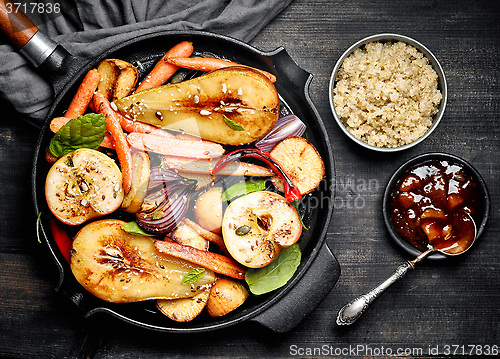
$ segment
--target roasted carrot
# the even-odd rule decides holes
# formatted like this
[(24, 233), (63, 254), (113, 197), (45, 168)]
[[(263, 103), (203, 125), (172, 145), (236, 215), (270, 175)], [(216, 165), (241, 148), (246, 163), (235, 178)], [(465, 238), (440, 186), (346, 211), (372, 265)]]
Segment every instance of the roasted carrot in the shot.
[(49, 126), (50, 130), (54, 133), (58, 132), (61, 127), (71, 120), (71, 118), (65, 117), (56, 117), (52, 119)]
[(114, 141), (112, 137), (107, 133), (103, 139), (103, 140), (100, 145), (100, 147), (104, 147), (110, 149), (114, 149), (115, 147)]
[(196, 264), (211, 270), (217, 273), (238, 279), (244, 279), (246, 269), (231, 258), (219, 254), (197, 249), (189, 246), (185, 246), (171, 241), (156, 240), (155, 243), (155, 247), (161, 252)]
[[(195, 70), (209, 72), (214, 70), (231, 66), (242, 66), (249, 67), (238, 63), (226, 60), (215, 58), (199, 58), (183, 57), (185, 58), (177, 57), (171, 57), (165, 60), (171, 64), (180, 67)], [(276, 82), (276, 77), (272, 74), (266, 71), (251, 67), (251, 68), (260, 72), (270, 79), (272, 82)]]
[(162, 57), (151, 71), (137, 88), (135, 91), (135, 93), (151, 88), (157, 87), (163, 84), (177, 71), (179, 67), (171, 64), (165, 61), (168, 57), (188, 57), (192, 54), (193, 50), (193, 46), (191, 42), (187, 41), (183, 41), (173, 47)]
[(66, 111), (65, 116), (71, 119), (76, 118), (84, 114), (90, 102), (92, 101), (93, 95), (99, 83), (101, 77), (97, 70), (93, 69), (87, 73), (77, 91)]
[(184, 220), (186, 224), (194, 230), (202, 237), (206, 240), (211, 242), (218, 246), (226, 255), (230, 255), (226, 247), (222, 236), (220, 235), (207, 230), (199, 225), (199, 224), (187, 218), (184, 219)]
[[(202, 174), (211, 174), (217, 162), (217, 159), (199, 159), (195, 160), (187, 158), (168, 156), (163, 156), (162, 161), (164, 165), (168, 168), (183, 172)], [(221, 175), (246, 176), (257, 176), (268, 177), (273, 175), (273, 172), (267, 168), (246, 162), (238, 162), (234, 161), (222, 169), (218, 174)]]
[(205, 159), (219, 157), (224, 154), (224, 149), (221, 145), (214, 142), (185, 140), (175, 138), (170, 138), (166, 140), (164, 136), (160, 136), (153, 134), (149, 134), (134, 132), (127, 135), (127, 140), (130, 145), (135, 148), (144, 151), (148, 151), (164, 155), (183, 157)]
[(55, 163), (58, 159), (57, 157), (52, 154), (49, 148), (48, 147), (45, 154), (45, 158), (48, 163)]
[(131, 152), (126, 137), (120, 124), (120, 121), (116, 113), (112, 108), (110, 103), (104, 95), (97, 91), (94, 95), (94, 106), (98, 113), (104, 114), (107, 124), (107, 131), (110, 133), (113, 140), (120, 165), (123, 179), (123, 188), (126, 194), (128, 193), (131, 187), (132, 181), (132, 163)]

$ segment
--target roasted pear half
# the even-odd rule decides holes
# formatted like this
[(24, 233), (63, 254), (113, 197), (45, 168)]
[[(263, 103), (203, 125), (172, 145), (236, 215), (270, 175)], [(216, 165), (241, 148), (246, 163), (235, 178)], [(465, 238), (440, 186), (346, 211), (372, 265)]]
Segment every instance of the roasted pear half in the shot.
[(208, 289), (215, 282), (215, 274), (209, 270), (205, 270), (203, 275), (195, 284), (185, 285), (181, 283), (185, 275), (191, 271), (200, 267), (188, 262), (161, 253), (154, 247), (154, 241), (151, 237), (135, 235), (125, 232), (121, 227), (125, 222), (114, 219), (104, 219), (87, 224), (77, 234), (73, 242), (71, 261), (71, 269), (76, 279), (84, 288), (97, 297), (108, 302), (121, 303), (141, 301), (151, 299), (167, 299), (190, 298)]
[(202, 138), (224, 144), (238, 145), (252, 142), (264, 136), (275, 126), (279, 113), (279, 97), (275, 86), (266, 76), (255, 70), (244, 67), (234, 66), (213, 71), (193, 79), (174, 84), (166, 85), (137, 93), (116, 101), (115, 104), (121, 113), (132, 119), (151, 124), (162, 128), (180, 131), (199, 136)]

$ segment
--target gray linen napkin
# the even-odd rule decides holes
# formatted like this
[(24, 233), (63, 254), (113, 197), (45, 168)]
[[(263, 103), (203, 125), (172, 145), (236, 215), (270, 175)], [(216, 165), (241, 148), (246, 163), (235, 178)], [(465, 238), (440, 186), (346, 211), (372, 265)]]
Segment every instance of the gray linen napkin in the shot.
[[(88, 61), (106, 49), (136, 36), (164, 30), (202, 30), (226, 35), (248, 42), (273, 18), (289, 4), (291, 0), (121, 0), (61, 0), (61, 10), (59, 14), (39, 14), (33, 20), (38, 27), (52, 39), (63, 46), (74, 55)], [(48, 111), (53, 98), (52, 87), (41, 77), (34, 70), (20, 54), (9, 45), (0, 43), (0, 97), (11, 103), (17, 111), (29, 120), (43, 119)], [(60, 0), (47, 0), (55, 4)]]

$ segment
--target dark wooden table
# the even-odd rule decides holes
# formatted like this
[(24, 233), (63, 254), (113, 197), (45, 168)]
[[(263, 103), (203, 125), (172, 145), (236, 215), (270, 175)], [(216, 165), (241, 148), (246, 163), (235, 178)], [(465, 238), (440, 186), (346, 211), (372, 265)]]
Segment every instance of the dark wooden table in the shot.
[[(499, 7), (497, 1), (404, 1), (362, 0), (342, 1), (320, 0), (296, 0), (251, 42), (264, 51), (284, 46), (299, 65), (314, 75), (310, 95), (327, 127), (334, 151), (337, 179), (334, 216), (326, 240), (343, 268), (340, 280), (319, 307), (293, 330), (285, 334), (276, 334), (254, 325), (243, 325), (214, 333), (183, 336), (147, 332), (114, 322), (103, 324), (95, 354), (96, 358), (156, 358), (190, 356), (224, 357), (353, 356), (366, 357), (402, 353), (424, 356), (450, 353), (492, 354), (499, 344), (500, 298), (499, 260), (500, 244), (500, 172), (499, 168), (500, 134), (500, 42)], [(0, 125), (0, 217), (2, 227), (0, 245), (0, 356), (11, 358), (76, 358), (86, 344), (86, 323), (74, 309), (54, 292), (56, 270), (36, 238), (30, 190), (31, 161), (38, 132), (17, 119), (9, 105), (3, 104)], [(346, 48), (363, 37), (381, 32), (394, 32), (412, 37), (426, 45), (440, 61), (448, 79), (449, 97), (445, 115), (439, 127), (427, 140), (412, 149), (396, 154), (383, 154), (371, 152), (351, 143), (334, 122), (328, 103), (328, 81), (335, 62)], [(492, 205), (488, 227), (473, 249), (460, 259), (438, 263), (426, 261), (377, 300), (361, 320), (350, 327), (339, 328), (335, 323), (336, 313), (342, 305), (385, 279), (407, 256), (389, 240), (381, 215), (381, 200), (384, 187), (392, 172), (403, 162), (417, 154), (439, 151), (455, 154), (471, 162), (483, 176), (490, 190)]]

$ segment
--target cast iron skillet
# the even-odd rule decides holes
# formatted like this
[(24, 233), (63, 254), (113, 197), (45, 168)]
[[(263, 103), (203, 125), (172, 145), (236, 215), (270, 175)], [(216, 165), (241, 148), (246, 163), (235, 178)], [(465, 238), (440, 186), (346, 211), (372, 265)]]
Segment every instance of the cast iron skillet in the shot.
[[(313, 76), (299, 68), (283, 48), (265, 53), (237, 40), (223, 36), (204, 32), (154, 32), (134, 38), (104, 52), (85, 65), (81, 65), (82, 61), (70, 55), (67, 51), (44, 36), (30, 21), (24, 28), (28, 30), (13, 35), (12, 40), (52, 84), (56, 93), (54, 102), (42, 126), (35, 153), (33, 169), (32, 189), (36, 214), (41, 213), (39, 226), (41, 237), (59, 271), (59, 279), (56, 290), (71, 300), (81, 311), (85, 318), (104, 312), (136, 326), (163, 332), (190, 333), (216, 330), (247, 321), (257, 322), (274, 331), (285, 332), (293, 328), (315, 308), (330, 291), (341, 273), (338, 263), (325, 242), (326, 233), (332, 216), (334, 192), (334, 164), (331, 146), (323, 123), (308, 94), (309, 85)], [(276, 85), (281, 101), (282, 114), (294, 113), (307, 124), (306, 138), (315, 145), (325, 163), (326, 177), (318, 190), (306, 197), (311, 228), (303, 234), (299, 242), (303, 254), (301, 263), (295, 275), (286, 286), (266, 295), (249, 298), (243, 307), (223, 317), (216, 319), (205, 314), (188, 323), (177, 323), (167, 318), (156, 310), (153, 301), (128, 304), (114, 304), (101, 301), (89, 293), (76, 282), (68, 265), (62, 257), (50, 233), (48, 221), (51, 216), (44, 197), (44, 186), (46, 174), (50, 166), (45, 159), (45, 152), (52, 134), (48, 128), (50, 119), (63, 113), (86, 72), (105, 58), (119, 58), (136, 65), (141, 64), (143, 69), (140, 75), (144, 76), (166, 50), (182, 40), (192, 41), (196, 51), (209, 52), (248, 65), (266, 70), (276, 75), (277, 79)], [(19, 34), (25, 34), (26, 39), (19, 39)]]

